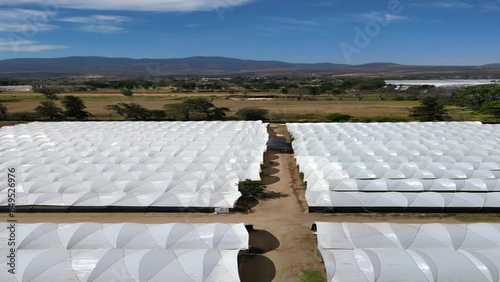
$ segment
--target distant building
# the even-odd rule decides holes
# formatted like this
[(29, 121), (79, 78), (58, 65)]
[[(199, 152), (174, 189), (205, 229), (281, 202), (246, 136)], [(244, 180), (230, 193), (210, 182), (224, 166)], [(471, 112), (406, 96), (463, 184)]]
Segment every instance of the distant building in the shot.
[(19, 85), (17, 86), (0, 86), (0, 91), (14, 91), (25, 92), (29, 92), (33, 90), (33, 87), (30, 85)]

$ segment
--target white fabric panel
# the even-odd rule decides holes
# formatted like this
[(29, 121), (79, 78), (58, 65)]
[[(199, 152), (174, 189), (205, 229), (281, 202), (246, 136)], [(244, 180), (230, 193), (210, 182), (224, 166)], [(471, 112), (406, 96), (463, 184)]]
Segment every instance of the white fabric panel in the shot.
[(223, 223), (203, 224), (172, 223), (166, 224), (143, 224), (133, 223), (111, 224), (89, 223), (63, 224), (50, 223), (16, 224), (16, 271), (15, 275), (8, 272), (9, 267), (6, 260), (12, 246), (8, 246), (9, 231), (5, 222), (0, 224), (0, 281), (101, 281), (105, 282), (116, 281), (239, 281), (238, 262), (238, 252), (249, 247), (249, 235), (244, 224), (227, 224)]
[[(106, 206), (211, 207), (231, 208), (241, 195), (236, 184), (245, 179), (260, 180), (260, 167), (268, 138), (266, 125), (261, 122), (61, 122), (57, 123), (33, 123), (0, 128), (0, 171), (12, 167), (16, 168), (18, 205), (75, 206)], [(4, 205), (7, 186), (1, 185), (0, 205)]]
[[(146, 224), (132, 223), (112, 224), (90, 223), (62, 224), (50, 223), (37, 223), (33, 224), (16, 224), (16, 236), (17, 248), (21, 250), (64, 249), (104, 249), (113, 248), (136, 249), (153, 249), (157, 248), (176, 249), (223, 249), (227, 250), (248, 249), (249, 236), (244, 224), (229, 224), (223, 223), (201, 224), (174, 223), (162, 224)], [(0, 223), (0, 249), (8, 247), (8, 236), (7, 223)]]
[(494, 254), (492, 258), (486, 259), (486, 263), (477, 257), (464, 251), (453, 251), (446, 249), (407, 250), (391, 249), (366, 249), (340, 250), (326, 249), (321, 251), (324, 261), (329, 264), (327, 268), (328, 281), (350, 281), (354, 282), (365, 281), (375, 282), (380, 281), (404, 281), (413, 282), (420, 281), (424, 282), (433, 281), (478, 281), (491, 282), (498, 281), (496, 267), (492, 269), (493, 264), (490, 259), (498, 259), (500, 256)]
[(486, 125), (476, 122), (450, 122), (416, 123), (345, 123), (286, 124), (294, 139), (292, 144), (300, 171), (304, 173), (304, 179), (307, 183), (306, 197), (310, 207), (420, 207), (453, 208), (473, 208), (500, 207), (497, 193), (500, 193), (500, 125)]
[[(8, 273), (5, 264), (0, 267), (0, 281), (22, 281), (41, 282), (52, 281), (56, 282), (79, 281), (100, 281), (104, 282), (115, 281), (184, 281), (188, 282), (205, 281), (239, 281), (237, 257), (239, 250), (180, 250), (158, 249), (135, 250), (127, 249), (93, 249), (89, 250), (18, 250), (17, 255), (18, 264), (15, 275)], [(6, 254), (5, 249), (0, 249), (3, 258)]]
[(446, 193), (430, 192), (414, 193), (392, 192), (372, 192), (368, 193), (360, 192), (310, 191), (306, 196), (307, 201), (314, 202), (319, 206), (324, 207), (353, 207), (383, 207), (406, 208), (420, 208), (431, 207), (435, 208), (452, 207), (464, 207), (482, 209), (480, 208), (496, 207), (500, 207), (500, 192), (482, 193)]
[(477, 223), (473, 224), (421, 224), (369, 223), (336, 223), (316, 222), (317, 230), (318, 247), (323, 257), (327, 271), (329, 281), (465, 281), (500, 281), (500, 224)]
[(479, 223), (469, 224), (406, 224), (384, 223), (334, 223), (316, 222), (318, 231), (318, 244), (323, 248), (335, 248), (342, 249), (391, 247), (403, 249), (428, 248), (471, 249), (494, 247), (500, 248), (500, 224)]

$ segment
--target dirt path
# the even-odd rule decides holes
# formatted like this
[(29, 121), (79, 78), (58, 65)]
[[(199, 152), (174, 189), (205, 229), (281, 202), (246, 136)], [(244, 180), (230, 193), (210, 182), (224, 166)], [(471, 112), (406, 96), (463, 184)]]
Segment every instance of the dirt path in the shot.
[(250, 216), (252, 222), (260, 222), (256, 228), (263, 229), (273, 235), (279, 243), (276, 249), (272, 250), (264, 255), (274, 264), (276, 274), (273, 281), (299, 281), (300, 269), (305, 264), (317, 261), (314, 256), (316, 252), (312, 252), (308, 248), (304, 249), (305, 245), (310, 246), (314, 246), (314, 238), (309, 230), (307, 225), (298, 224), (297, 220), (305, 214), (297, 198), (294, 194), (292, 186), (292, 181), (288, 172), (288, 160), (289, 156), (286, 154), (271, 154), (266, 157), (267, 172), (263, 178), (269, 192), (277, 196), (275, 198), (264, 200), (255, 208), (255, 214)]

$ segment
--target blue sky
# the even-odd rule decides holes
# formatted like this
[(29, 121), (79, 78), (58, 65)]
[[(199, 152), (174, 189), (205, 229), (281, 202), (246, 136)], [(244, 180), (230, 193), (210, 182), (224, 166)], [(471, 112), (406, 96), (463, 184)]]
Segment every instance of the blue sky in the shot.
[(62, 0), (0, 0), (0, 59), (27, 57), (98, 56), (143, 58), (167, 58), (197, 56), (222, 56), (246, 59), (273, 60), (301, 63), (322, 62), (360, 64), (374, 62), (392, 62), (404, 64), (431, 65), (479, 65), (491, 63), (500, 63), (500, 0), (469, 1), (387, 0), (313, 0), (307, 1), (287, 0)]

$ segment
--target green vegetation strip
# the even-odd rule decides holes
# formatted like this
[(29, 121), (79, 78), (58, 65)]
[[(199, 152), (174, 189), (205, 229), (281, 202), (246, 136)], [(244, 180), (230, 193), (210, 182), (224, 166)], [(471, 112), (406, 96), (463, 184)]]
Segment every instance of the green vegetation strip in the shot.
[(463, 222), (500, 222), (500, 213), (482, 213), (474, 214), (465, 213), (461, 214), (449, 214), (449, 216)]
[(303, 270), (301, 276), (300, 275), (300, 280), (303, 282), (323, 282), (327, 281), (325, 277), (319, 272), (317, 271), (307, 270)]

